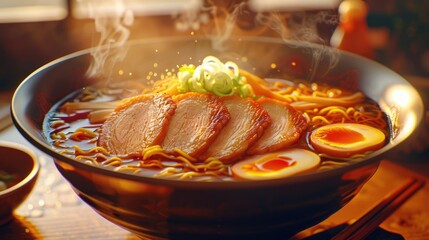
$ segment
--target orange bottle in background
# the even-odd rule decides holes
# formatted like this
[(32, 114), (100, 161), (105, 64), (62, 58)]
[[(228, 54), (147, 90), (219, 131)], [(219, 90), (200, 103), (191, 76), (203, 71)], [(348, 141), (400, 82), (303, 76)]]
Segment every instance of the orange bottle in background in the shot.
[(374, 58), (374, 51), (371, 43), (367, 24), (366, 19), (368, 11), (367, 6), (365, 2), (361, 0), (344, 0), (339, 7), (339, 11), (340, 23), (334, 32), (331, 38), (331, 46), (336, 47), (342, 50), (349, 51), (368, 58)]

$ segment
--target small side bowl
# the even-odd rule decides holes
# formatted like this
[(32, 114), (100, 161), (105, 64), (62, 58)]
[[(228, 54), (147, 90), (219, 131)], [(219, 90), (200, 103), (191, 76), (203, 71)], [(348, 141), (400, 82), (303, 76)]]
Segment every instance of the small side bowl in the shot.
[(40, 169), (40, 163), (38, 162), (36, 154), (30, 149), (22, 145), (16, 143), (4, 141), (0, 141), (0, 170), (4, 171), (16, 177), (15, 184), (0, 192), (0, 225), (4, 224), (13, 219), (13, 211), (25, 200), (32, 190), (36, 182)]

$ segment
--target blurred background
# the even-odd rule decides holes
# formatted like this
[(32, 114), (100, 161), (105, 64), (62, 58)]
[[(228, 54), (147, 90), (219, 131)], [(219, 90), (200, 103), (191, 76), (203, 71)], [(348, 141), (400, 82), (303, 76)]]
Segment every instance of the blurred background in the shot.
[[(234, 25), (231, 34), (280, 36), (279, 33), (255, 22), (256, 13), (265, 13), (275, 10), (287, 17), (279, 19), (287, 22), (305, 16), (318, 15), (321, 11), (325, 12), (323, 21), (317, 21), (315, 30), (319, 36), (318, 43), (341, 47), (340, 43), (346, 39), (343, 35), (337, 35), (340, 29), (344, 35), (348, 31), (359, 31), (347, 24), (341, 14), (356, 14), (355, 10), (339, 10), (339, 5), (347, 1), (334, 0), (318, 1), (305, 0), (295, 1), (256, 0), (240, 1), (180, 0), (107, 0), (103, 1), (81, 0), (17, 0), (11, 1), (1, 0), (0, 5), (0, 100), (1, 104), (0, 115), (8, 116), (8, 102), (15, 87), (29, 74), (45, 63), (70, 53), (98, 45), (101, 36), (95, 27), (94, 16), (100, 8), (107, 12), (124, 7), (131, 9), (134, 16), (127, 20), (125, 15), (121, 20), (129, 30), (129, 39), (174, 35), (205, 34), (205, 30), (219, 27), (219, 22), (231, 20), (231, 13), (234, 12)], [(370, 58), (388, 67), (402, 75), (418, 88), (425, 102), (428, 103), (429, 79), (429, 16), (426, 12), (429, 8), (429, 1), (412, 0), (408, 1), (396, 0), (368, 0), (363, 2), (365, 6), (364, 13), (365, 35), (359, 34), (343, 49), (350, 51), (358, 49), (361, 44), (369, 44), (367, 48), (371, 50)], [(428, 119), (424, 120), (419, 134), (411, 139), (412, 143), (403, 148), (403, 152), (427, 155), (429, 142)], [(237, 5), (241, 6), (239, 11), (233, 12)]]

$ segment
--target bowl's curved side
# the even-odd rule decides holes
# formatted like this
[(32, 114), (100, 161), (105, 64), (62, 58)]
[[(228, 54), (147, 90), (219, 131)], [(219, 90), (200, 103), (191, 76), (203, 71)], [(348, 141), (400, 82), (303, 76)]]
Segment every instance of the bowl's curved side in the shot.
[(1, 156), (0, 169), (12, 174), (21, 179), (16, 184), (7, 189), (0, 192), (0, 225), (7, 222), (12, 219), (13, 211), (20, 205), (21, 205), (31, 192), (36, 182), (40, 169), (40, 165), (34, 152), (23, 146), (12, 142), (0, 141), (0, 150)]
[(320, 222), (338, 210), (353, 198), (364, 184), (374, 173), (378, 166), (378, 161), (360, 167), (341, 175), (327, 177), (316, 182), (309, 180), (298, 183), (256, 187), (250, 185), (246, 188), (227, 189), (181, 188), (147, 183), (126, 179), (119, 179), (90, 171), (76, 168), (60, 160), (55, 160), (56, 165), (60, 172), (72, 185), (75, 192), (101, 215), (110, 221), (144, 238), (153, 239), (260, 239), (279, 237), (286, 239), (302, 230)]

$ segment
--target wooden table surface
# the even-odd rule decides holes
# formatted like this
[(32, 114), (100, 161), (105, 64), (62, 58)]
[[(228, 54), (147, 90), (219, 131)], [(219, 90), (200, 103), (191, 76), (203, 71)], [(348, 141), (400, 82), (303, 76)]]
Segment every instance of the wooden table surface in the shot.
[[(42, 153), (36, 150), (42, 165), (40, 176), (35, 188), (27, 200), (17, 209), (14, 220), (0, 227), (0, 239), (127, 239), (139, 239), (134, 235), (109, 222), (94, 212), (91, 208), (81, 201), (54, 167), (51, 159)], [(294, 239), (301, 239), (310, 235), (359, 217), (373, 206), (398, 185), (409, 178), (415, 176), (423, 179), (427, 182), (429, 178), (390, 161), (384, 160), (375, 174), (354, 199), (342, 209), (321, 223), (298, 234)], [(406, 239), (429, 239), (429, 185), (427, 184), (413, 196), (392, 215), (381, 224), (381, 228), (401, 235)], [(20, 136), (14, 127), (10, 127), (0, 132), (0, 139), (17, 142), (30, 146), (28, 142)]]

